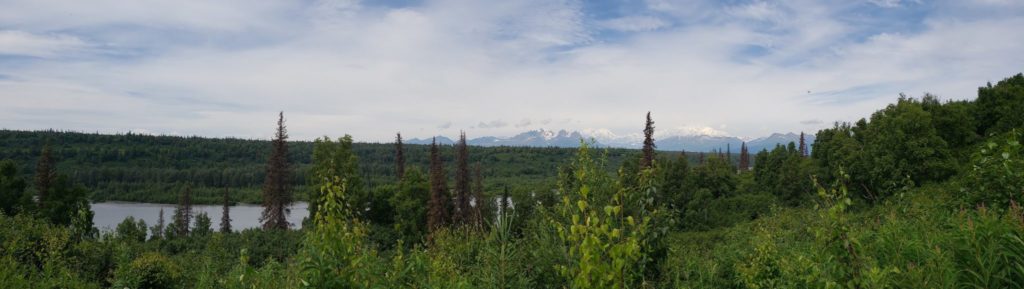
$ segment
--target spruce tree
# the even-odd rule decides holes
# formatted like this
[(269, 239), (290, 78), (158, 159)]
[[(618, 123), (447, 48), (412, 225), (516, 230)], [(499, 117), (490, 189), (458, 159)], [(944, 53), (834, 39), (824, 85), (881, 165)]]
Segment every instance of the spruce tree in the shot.
[(745, 142), (741, 144), (741, 147), (739, 161), (739, 168), (737, 168), (741, 171), (745, 171), (749, 170), (750, 164), (749, 153), (748, 148), (745, 144)]
[(399, 181), (404, 177), (405, 171), (405, 161), (403, 145), (401, 134), (397, 132), (395, 146), (396, 175)]
[(646, 122), (644, 130), (643, 129), (644, 137), (643, 147), (642, 149), (643, 157), (640, 164), (641, 169), (647, 169), (653, 166), (654, 156), (654, 150), (656, 147), (655, 142), (653, 138), (654, 128), (654, 123), (651, 117), (650, 111), (648, 112), (646, 118)]
[(799, 140), (799, 152), (801, 157), (806, 157), (808, 156), (807, 145), (805, 141), (805, 133), (801, 132)]
[(283, 112), (280, 112), (275, 137), (272, 142), (272, 151), (268, 161), (265, 180), (262, 193), (262, 202), (264, 209), (261, 216), (261, 221), (264, 229), (286, 229), (290, 226), (287, 221), (288, 207), (293, 201), (289, 185), (290, 175), (288, 158), (287, 160), (288, 148), (287, 139), (288, 137), (284, 123)]
[(160, 238), (163, 236), (165, 229), (164, 211), (161, 207), (159, 214), (157, 222), (151, 229), (152, 237), (154, 239)]
[(482, 228), (485, 222), (484, 217), (487, 210), (488, 203), (484, 198), (483, 193), (484, 189), (481, 164), (479, 162), (474, 165), (474, 171), (473, 180), (474, 184), (473, 189), (473, 197), (475, 205), (473, 206), (472, 215), (472, 223), (478, 228)]
[(434, 232), (445, 225), (448, 219), (447, 204), (448, 200), (447, 195), (447, 178), (435, 138), (432, 142), (430, 150), (430, 196), (428, 214), (427, 226), (430, 233)]
[(227, 188), (225, 187), (223, 195), (223, 201), (222, 216), (220, 226), (220, 233), (229, 233), (232, 231), (230, 213), (230, 205), (229, 192)]
[(731, 144), (729, 143), (727, 143), (726, 155), (726, 159), (729, 164), (732, 165), (731, 152)]
[(510, 208), (511, 202), (508, 185), (505, 185), (504, 188), (503, 192), (499, 201), (499, 213), (503, 215), (508, 214), (508, 209)]
[(456, 157), (455, 194), (455, 208), (452, 213), (452, 220), (455, 225), (463, 225), (469, 223), (471, 211), (469, 204), (470, 188), (470, 180), (468, 164), (468, 148), (466, 142), (466, 137), (464, 132), (462, 132), (458, 143), (456, 147), (457, 153)]
[(37, 162), (36, 171), (34, 182), (37, 198), (37, 202), (40, 208), (44, 207), (48, 200), (49, 195), (52, 189), (54, 181), (56, 178), (56, 172), (55, 161), (52, 155), (52, 151), (51, 146), (47, 143), (43, 148), (40, 157)]
[(192, 217), (191, 185), (187, 185), (179, 197), (179, 203), (176, 209), (175, 218), (175, 225), (176, 235), (180, 237), (188, 236)]

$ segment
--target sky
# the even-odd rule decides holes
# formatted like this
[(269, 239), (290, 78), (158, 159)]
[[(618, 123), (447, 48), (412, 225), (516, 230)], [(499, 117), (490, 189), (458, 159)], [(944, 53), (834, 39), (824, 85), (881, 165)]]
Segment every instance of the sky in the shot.
[(374, 1), (342, 0), (89, 0), (0, 0), (0, 129), (51, 129), (109, 133), (126, 132), (268, 139), (272, 136), (278, 112), (283, 110), (293, 140), (350, 134), (358, 141), (390, 141), (397, 131), (407, 138), (437, 135), (506, 136), (533, 129), (605, 130), (620, 134), (638, 133), (643, 127), (645, 113), (651, 112), (659, 131), (701, 131), (750, 138), (778, 132), (816, 131), (838, 121), (855, 121), (895, 101), (901, 92), (911, 97), (930, 93), (949, 100), (974, 99), (978, 87), (1024, 71), (1024, 0), (903, 1), (899, 0), (838, 1), (566, 0), (396, 0)]

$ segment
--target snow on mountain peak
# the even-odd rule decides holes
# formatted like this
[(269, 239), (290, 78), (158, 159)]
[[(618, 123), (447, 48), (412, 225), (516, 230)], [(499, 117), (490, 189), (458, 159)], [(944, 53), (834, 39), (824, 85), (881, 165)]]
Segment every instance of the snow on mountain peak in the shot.
[[(671, 136), (706, 136), (727, 137), (731, 135), (723, 131), (718, 130), (711, 127), (703, 126), (680, 126), (678, 127), (666, 129), (664, 133), (661, 133), (662, 137)], [(657, 129), (656, 131), (656, 137), (657, 135)]]
[(609, 130), (604, 128), (598, 129), (589, 128), (581, 131), (582, 135), (592, 138), (600, 140), (604, 139), (606, 140), (613, 139), (617, 139), (618, 137), (616, 134)]

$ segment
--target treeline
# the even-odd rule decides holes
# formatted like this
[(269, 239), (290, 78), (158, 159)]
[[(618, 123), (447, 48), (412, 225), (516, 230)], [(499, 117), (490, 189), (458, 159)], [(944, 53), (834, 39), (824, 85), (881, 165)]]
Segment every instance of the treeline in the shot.
[[(9, 159), (16, 163), (22, 176), (29, 177), (44, 146), (49, 142), (59, 169), (75, 181), (91, 189), (93, 202), (109, 200), (172, 203), (177, 202), (177, 194), (189, 183), (193, 188), (195, 202), (201, 204), (218, 204), (221, 190), (226, 187), (237, 193), (237, 201), (247, 203), (260, 203), (260, 186), (265, 178), (266, 159), (271, 147), (268, 140), (255, 140), (143, 135), (131, 133), (115, 135), (53, 131), (22, 131), (0, 130), (0, 159)], [(574, 149), (565, 148), (498, 147), (469, 147), (473, 163), (480, 163), (488, 168), (483, 172), (488, 190), (496, 190), (507, 184), (515, 188), (550, 189), (557, 174), (557, 168), (572, 156)], [(359, 173), (367, 190), (396, 180), (392, 144), (354, 143), (351, 148), (360, 161)], [(295, 164), (291, 182), (300, 191), (304, 189), (312, 160), (313, 141), (290, 141), (289, 159)], [(429, 145), (406, 145), (406, 160), (410, 167), (425, 169), (429, 163)], [(610, 163), (617, 164), (636, 151), (625, 149), (608, 149)], [(441, 157), (449, 160), (455, 158), (452, 150), (446, 149), (441, 151)], [(299, 200), (305, 200), (305, 195), (299, 195)]]

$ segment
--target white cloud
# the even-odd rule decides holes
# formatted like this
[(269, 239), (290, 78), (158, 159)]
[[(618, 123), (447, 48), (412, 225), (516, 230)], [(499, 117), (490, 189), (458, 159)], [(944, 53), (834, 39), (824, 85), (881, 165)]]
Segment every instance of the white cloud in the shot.
[[(800, 0), (791, 2), (750, 2), (748, 6), (721, 7), (710, 1), (647, 1), (649, 10), (611, 20), (591, 20), (577, 1), (521, 0), (506, 1), (430, 0), (416, 6), (392, 8), (351, 1), (321, 1), (306, 7), (299, 1), (226, 1), (181, 4), (153, 0), (151, 8), (137, 3), (99, 10), (94, 3), (31, 1), (11, 1), (0, 13), (0, 25), (35, 37), (72, 43), (43, 45), (60, 49), (18, 49), (51, 57), (75, 50), (82, 56), (66, 60), (42, 59), (23, 65), (0, 65), (0, 97), (12, 105), (0, 107), (0, 123), (11, 128), (57, 128), (87, 130), (145, 129), (157, 133), (177, 131), (187, 134), (270, 137), (277, 111), (285, 110), (292, 136), (299, 139), (350, 133), (358, 140), (389, 141), (397, 129), (413, 137), (456, 134), (460, 128), (476, 126), (481, 135), (511, 135), (535, 123), (550, 129), (604, 128), (618, 133), (638, 131), (648, 110), (661, 128), (698, 124), (719, 133), (751, 137), (810, 128), (806, 120), (820, 120), (818, 126), (863, 117), (895, 99), (899, 91), (914, 95), (928, 91), (945, 98), (970, 98), (978, 85), (1020, 72), (1024, 64), (1024, 36), (1013, 29), (1024, 26), (1021, 14), (980, 19), (949, 16), (926, 18), (922, 29), (866, 32), (838, 17), (849, 5)], [(629, 36), (613, 40), (600, 39), (599, 29), (618, 29)], [(524, 120), (512, 125), (479, 120)], [(852, 37), (853, 32), (876, 35), (865, 39)], [(743, 51), (751, 46), (764, 50), (754, 54)]]
[(76, 50), (86, 48), (88, 45), (83, 41), (75, 36), (56, 34), (34, 34), (23, 31), (11, 30), (0, 30), (0, 55), (14, 55), (38, 57), (49, 58), (58, 56), (63, 53), (72, 52)]
[(888, 8), (900, 7), (901, 5), (902, 0), (869, 0), (867, 1), (878, 6)]
[(508, 125), (506, 122), (499, 120), (491, 120), (493, 121), (485, 122), (480, 122), (476, 127), (484, 129), (489, 128), (502, 128)]
[(654, 30), (666, 27), (671, 24), (657, 17), (643, 16), (631, 16), (627, 17), (616, 18), (604, 21), (600, 25), (605, 28), (620, 31), (628, 32), (647, 31)]

